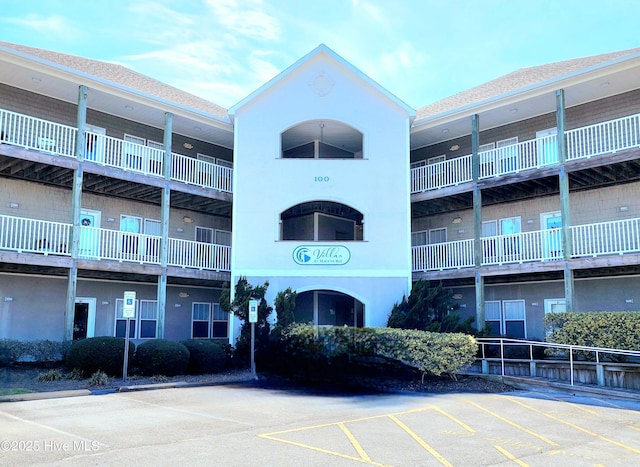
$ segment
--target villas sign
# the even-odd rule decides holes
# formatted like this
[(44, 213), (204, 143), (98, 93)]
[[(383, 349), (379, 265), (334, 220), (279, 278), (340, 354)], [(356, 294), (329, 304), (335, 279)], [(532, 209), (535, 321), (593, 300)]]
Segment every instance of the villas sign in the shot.
[(293, 252), (293, 258), (296, 263), (300, 265), (345, 265), (350, 259), (350, 252), (347, 247), (339, 245), (303, 245), (296, 248)]

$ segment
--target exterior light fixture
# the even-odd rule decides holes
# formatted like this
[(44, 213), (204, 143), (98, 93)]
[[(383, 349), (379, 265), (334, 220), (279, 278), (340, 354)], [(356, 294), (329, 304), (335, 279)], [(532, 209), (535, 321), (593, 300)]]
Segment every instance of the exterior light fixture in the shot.
[(514, 114), (518, 112), (518, 109), (516, 108), (512, 108), (511, 110), (510, 108), (510, 113)]
[(451, 151), (455, 151), (459, 149), (460, 147), (460, 146), (456, 144), (457, 145), (453, 145), (448, 149)]
[(187, 142), (186, 141), (183, 145), (184, 148), (189, 149), (193, 149), (193, 145)]
[(192, 223), (193, 221), (193, 219), (192, 218), (188, 216), (184, 216), (183, 218), (183, 222), (186, 223)]
[(452, 223), (454, 224), (458, 224), (462, 223), (462, 218), (460, 216), (456, 216), (458, 217), (453, 218)]
[(125, 110), (129, 111), (133, 111), (135, 109), (130, 105), (126, 105), (124, 106)]
[(188, 298), (189, 296), (190, 295), (186, 292), (180, 292), (179, 295), (180, 298)]
[(448, 128), (444, 128), (443, 130), (442, 128), (442, 133), (445, 134), (449, 133), (449, 129)]

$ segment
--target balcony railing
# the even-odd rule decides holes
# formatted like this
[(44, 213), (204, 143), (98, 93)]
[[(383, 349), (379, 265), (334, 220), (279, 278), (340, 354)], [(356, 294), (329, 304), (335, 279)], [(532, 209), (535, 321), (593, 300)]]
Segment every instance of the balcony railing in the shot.
[(27, 252), (47, 254), (70, 255), (69, 242), (71, 231), (71, 224), (45, 221), (33, 219), (2, 215), (0, 215), (0, 249), (22, 252)]
[[(561, 229), (551, 229), (503, 235), (482, 238), (482, 265), (496, 265), (531, 262), (553, 261), (564, 259), (564, 254)], [(572, 258), (589, 256), (618, 255), (633, 253), (640, 253), (640, 218), (573, 226), (569, 228), (571, 238)], [(432, 271), (473, 267), (473, 239), (412, 247), (413, 271)]]
[[(565, 132), (567, 160), (573, 160), (593, 157), (618, 151), (640, 147), (640, 114), (629, 116), (571, 130)], [(507, 146), (480, 152), (480, 178), (484, 179), (542, 167), (558, 163), (557, 135), (550, 135)], [(415, 193), (452, 186), (465, 182), (471, 181), (472, 159), (470, 154), (461, 157), (411, 169), (411, 192)]]
[[(52, 122), (5, 110), (0, 109), (0, 142), (62, 156), (75, 158), (75, 145), (77, 134), (77, 128)], [(103, 165), (141, 173), (146, 175), (164, 177), (164, 150), (135, 143), (93, 132), (87, 131), (85, 160)], [(232, 169), (230, 168), (178, 154), (172, 153), (170, 179), (226, 192), (232, 192)]]
[[(161, 237), (92, 227), (80, 226), (78, 257), (84, 259), (109, 260), (150, 264), (160, 264)], [(72, 224), (46, 221), (4, 215), (0, 215), (0, 250), (70, 256)], [(168, 265), (186, 268), (195, 268), (203, 270), (230, 271), (230, 247), (221, 245), (169, 238), (168, 247)]]

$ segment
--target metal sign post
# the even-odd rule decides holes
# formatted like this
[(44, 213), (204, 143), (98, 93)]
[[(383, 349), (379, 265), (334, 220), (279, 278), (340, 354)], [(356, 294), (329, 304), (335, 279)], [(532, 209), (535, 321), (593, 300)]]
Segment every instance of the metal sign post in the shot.
[(257, 322), (258, 312), (257, 313), (258, 305), (258, 300), (249, 300), (249, 321), (251, 325), (251, 367), (253, 378), (257, 379), (255, 364), (255, 323)]
[(135, 317), (135, 311), (136, 291), (124, 291), (123, 312), (123, 316), (126, 320), (125, 333), (124, 361), (123, 366), (123, 382), (127, 381), (128, 362), (129, 354), (129, 345), (130, 323), (130, 319)]

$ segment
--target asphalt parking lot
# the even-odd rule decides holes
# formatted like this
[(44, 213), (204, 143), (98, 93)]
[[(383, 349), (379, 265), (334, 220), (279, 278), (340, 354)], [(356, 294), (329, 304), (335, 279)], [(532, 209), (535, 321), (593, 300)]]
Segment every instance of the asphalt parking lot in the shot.
[(392, 395), (388, 394), (336, 394), (260, 387), (254, 383), (224, 386), (171, 389), (4, 403), (0, 405), (0, 465), (6, 465), (175, 465), (273, 466), (382, 465), (404, 466), (427, 465), (503, 465), (624, 466), (640, 464), (640, 406), (638, 402), (522, 391), (499, 394)]

